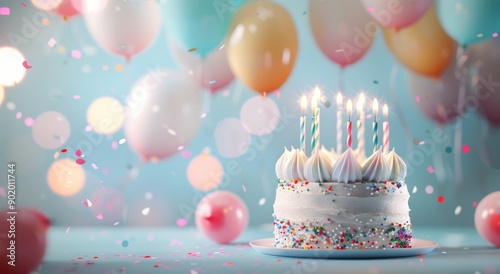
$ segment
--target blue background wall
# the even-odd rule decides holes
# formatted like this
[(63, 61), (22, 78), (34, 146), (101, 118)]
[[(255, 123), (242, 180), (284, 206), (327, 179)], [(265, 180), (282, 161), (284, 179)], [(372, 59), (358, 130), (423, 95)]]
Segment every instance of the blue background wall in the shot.
[[(168, 47), (168, 34), (163, 28), (155, 43), (145, 52), (137, 56), (127, 66), (122, 60), (99, 49), (88, 33), (81, 17), (66, 22), (55, 16), (47, 14), (51, 21), (50, 26), (38, 28), (36, 35), (18, 47), (32, 66), (22, 83), (15, 87), (6, 88), (6, 98), (0, 109), (0, 178), (6, 178), (7, 162), (16, 162), (18, 182), (17, 205), (36, 207), (47, 213), (57, 225), (69, 226), (102, 224), (82, 202), (101, 186), (115, 186), (120, 184), (127, 201), (127, 209), (120, 221), (121, 225), (175, 225), (178, 218), (186, 218), (189, 225), (193, 225), (193, 210), (205, 193), (196, 190), (188, 183), (185, 170), (191, 159), (208, 147), (226, 169), (226, 183), (219, 187), (237, 193), (249, 207), (251, 225), (269, 224), (272, 220), (271, 216), (275, 185), (274, 165), (285, 146), (296, 145), (298, 137), (298, 119), (285, 126), (284, 131), (272, 133), (260, 139), (254, 136), (251, 148), (258, 155), (250, 161), (247, 154), (235, 159), (227, 159), (219, 155), (214, 138), (214, 129), (221, 120), (231, 117), (239, 118), (241, 105), (256, 94), (235, 80), (229, 87), (230, 93), (226, 98), (220, 93), (214, 96), (204, 91), (205, 109), (209, 110), (197, 136), (186, 149), (192, 154), (188, 159), (178, 155), (156, 164), (139, 165), (138, 158), (125, 143), (114, 151), (110, 144), (125, 137), (122, 129), (110, 137), (105, 136), (86, 153), (86, 158), (108, 168), (109, 174), (103, 174), (102, 169), (95, 170), (88, 164), (84, 165), (87, 177), (85, 188), (72, 198), (62, 198), (51, 192), (45, 179), (55, 151), (41, 148), (34, 142), (30, 128), (23, 124), (24, 117), (34, 117), (48, 110), (60, 111), (71, 121), (71, 137), (63, 147), (75, 150), (85, 141), (86, 111), (92, 101), (101, 96), (108, 95), (124, 101), (134, 82), (149, 71), (159, 68), (178, 68)], [(362, 60), (345, 70), (346, 95), (353, 98), (363, 89), (370, 98), (376, 97), (390, 105), (391, 143), (405, 159), (414, 152), (424, 156), (423, 161), (414, 166), (414, 171), (406, 178), (410, 191), (417, 189), (410, 201), (414, 226), (433, 225), (473, 225), (474, 201), (478, 201), (488, 193), (500, 189), (497, 170), (488, 168), (480, 159), (478, 152), (480, 131), (485, 125), (476, 113), (467, 113), (464, 118), (463, 144), (471, 146), (471, 153), (462, 154), (463, 182), (458, 182), (454, 175), (454, 154), (445, 152), (445, 147), (453, 147), (454, 126), (444, 128), (448, 140), (441, 144), (431, 141), (431, 131), (439, 128), (423, 116), (409, 92), (406, 78), (408, 71), (392, 57), (379, 33), (373, 46)], [(298, 57), (294, 71), (283, 87), (279, 98), (274, 94), (270, 96), (277, 104), (281, 112), (299, 113), (297, 99), (317, 84), (322, 87), (326, 95), (333, 99), (334, 93), (338, 87), (339, 67), (322, 55), (312, 38), (307, 13), (308, 1), (281, 1), (275, 1), (287, 7), (297, 26), (300, 42)], [(1, 0), (0, 6), (10, 6), (11, 16), (0, 16), (0, 46), (10, 46), (7, 36), (11, 33), (22, 34), (23, 18), (31, 21), (37, 12), (30, 4), (25, 9), (16, 1)], [(329, 146), (335, 143), (335, 108), (325, 108), (322, 112), (322, 141)], [(445, 173), (442, 181), (428, 171), (429, 165), (440, 171), (434, 160), (435, 155), (441, 155)], [(227, 174), (227, 164), (236, 160), (243, 170), (238, 175)], [(46, 44), (52, 38), (67, 49), (64, 54)], [(84, 53), (81, 59), (70, 58), (71, 49), (79, 49)], [(151, 207), (150, 215), (145, 216), (140, 213), (144, 207)], [(7, 102), (15, 102), (16, 110), (6, 109)], [(428, 195), (424, 190), (427, 185), (433, 186), (434, 192)], [(116, 64), (124, 64), (124, 70), (120, 72), (113, 69)], [(395, 76), (395, 89), (391, 90), (391, 71)], [(6, 207), (6, 196), (0, 198), (0, 208)], [(414, 145), (414, 139), (427, 141), (425, 145)], [(445, 197), (445, 203), (437, 203), (438, 194)], [(146, 192), (153, 193), (153, 199), (145, 199)], [(23, 113), (23, 119), (15, 119), (18, 111)], [(72, 95), (81, 95), (81, 100), (74, 100)], [(101, 68), (105, 65), (110, 66), (106, 72)]]

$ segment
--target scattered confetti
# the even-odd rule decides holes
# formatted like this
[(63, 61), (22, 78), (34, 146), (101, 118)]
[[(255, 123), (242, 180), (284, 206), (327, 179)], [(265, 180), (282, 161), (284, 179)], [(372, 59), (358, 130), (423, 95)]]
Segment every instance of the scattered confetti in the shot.
[(125, 241), (122, 241), (121, 245), (123, 246), (121, 247), (128, 247), (129, 243), (127, 240), (123, 240)]
[(445, 148), (445, 152), (447, 153), (451, 153), (452, 152), (452, 148), (448, 146), (448, 147)]
[(85, 160), (81, 158), (77, 158), (79, 159), (76, 159), (76, 163), (80, 165), (83, 165), (85, 162)]
[(142, 210), (142, 214), (145, 216), (149, 214), (150, 210), (150, 209), (151, 208), (147, 207)]
[(427, 169), (427, 171), (431, 174), (435, 173), (435, 171), (433, 167), (432, 166), (428, 166)]
[(261, 198), (258, 203), (260, 205), (258, 206), (262, 206), (266, 203), (266, 199), (265, 198)]
[(119, 222), (116, 222), (112, 225), (115, 226), (119, 224)]
[(99, 169), (97, 165), (94, 163), (91, 164), (91, 165), (95, 170)]
[(125, 143), (127, 141), (125, 140), (127, 139), (124, 138), (120, 139), (118, 143), (121, 145)]
[(197, 48), (192, 48), (187, 51), (189, 52), (193, 52), (197, 50)]
[(51, 23), (51, 21), (47, 18), (43, 18), (42, 20), (42, 24), (45, 26), (49, 26)]
[(246, 192), (246, 188), (245, 185), (242, 185), (243, 192), (247, 193)]
[(54, 47), (57, 43), (57, 41), (53, 38), (51, 38), (48, 42), (49, 47), (54, 48)]
[(176, 136), (176, 132), (174, 130), (170, 129), (167, 130), (170, 135)]
[(338, 53), (340, 52), (343, 52), (345, 50), (343, 49), (338, 49), (334, 51)]
[(72, 50), (71, 52), (71, 56), (76, 59), (81, 59), (82, 55), (80, 50)]
[(477, 201), (473, 201), (472, 204), (473, 207), (476, 207), (478, 203)]
[(145, 194), (145, 198), (146, 200), (150, 200), (153, 199), (153, 194), (150, 192), (146, 192)]
[(182, 156), (182, 157), (187, 159), (188, 158), (192, 155), (191, 154), (190, 152), (186, 150), (187, 151), (183, 151)]
[(221, 265), (225, 266), (233, 266), (233, 263), (231, 262), (226, 262)]
[(0, 15), (6, 15), (4, 16), (9, 15), (10, 15), (10, 8), (8, 7), (0, 7)]
[(87, 199), (82, 202), (87, 208), (93, 207), (92, 206), (92, 202), (88, 199)]
[(34, 119), (31, 117), (27, 117), (24, 122), (25, 126), (30, 127), (32, 127), (34, 124)]
[(470, 146), (468, 145), (463, 145), (462, 147), (462, 151), (465, 155), (466, 154), (470, 152)]
[(60, 152), (55, 152), (53, 156), (55, 161), (56, 160), (57, 160), (60, 154), (58, 153)]
[(81, 98), (80, 95), (74, 95), (73, 98), (75, 100), (79, 100)]
[(222, 94), (223, 94), (223, 97), (225, 97), (229, 96), (230, 92), (227, 88), (226, 90), (224, 90)]
[(112, 149), (116, 150), (118, 147), (118, 143), (116, 141), (112, 141), (111, 145)]
[(21, 64), (23, 65), (25, 69), (30, 69), (33, 67), (31, 66), (30, 66), (26, 60)]
[(85, 128), (85, 131), (88, 132), (92, 131), (92, 127), (89, 125), (88, 124)]
[(76, 156), (81, 157), (82, 153), (80, 149), (77, 149), (77, 151), (75, 153)]
[(183, 149), (184, 149), (184, 145), (183, 147), (182, 145), (178, 147), (178, 149), (179, 151)]
[(417, 186), (414, 186), (412, 192), (412, 194), (415, 194), (417, 191)]
[(478, 33), (477, 36), (479, 38), (483, 37), (483, 33)]
[(62, 154), (63, 153), (66, 153), (67, 151), (67, 149), (63, 148), (65, 149), (61, 149)]
[(440, 196), (437, 197), (437, 199), (438, 203), (442, 203), (446, 200), (445, 199), (444, 197), (440, 195)]
[(425, 192), (428, 194), (432, 194), (434, 190), (433, 186), (431, 185), (427, 185), (425, 188)]
[(70, 227), (67, 227), (66, 231), (66, 235), (70, 230)]
[(182, 218), (178, 219), (176, 222), (177, 226), (182, 227), (186, 226), (187, 224), (187, 220)]
[(103, 218), (104, 217), (100, 214), (99, 213), (96, 217), (97, 219), (102, 220)]
[(25, 8), (28, 6), (24, 3), (20, 4)]
[(121, 64), (117, 64), (115, 67), (115, 70), (119, 72), (123, 70), (123, 66)]
[(461, 206), (457, 206), (455, 209), (454, 213), (455, 215), (459, 215), (461, 213), (462, 207)]
[(413, 140), (413, 144), (415, 145), (419, 145), (421, 141), (419, 139), (415, 138)]
[(16, 119), (21, 119), (22, 117), (22, 112), (17, 112), (16, 115)]

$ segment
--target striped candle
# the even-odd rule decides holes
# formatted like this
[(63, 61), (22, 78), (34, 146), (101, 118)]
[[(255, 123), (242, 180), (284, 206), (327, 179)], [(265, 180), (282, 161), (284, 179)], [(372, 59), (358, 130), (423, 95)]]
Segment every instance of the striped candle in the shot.
[(347, 147), (350, 148), (351, 148), (352, 142), (352, 124), (351, 120), (352, 108), (352, 101), (349, 99), (347, 103), (347, 112), (348, 116), (347, 131)]
[(318, 119), (318, 115), (317, 98), (313, 97), (311, 102), (313, 114), (312, 118), (311, 131), (311, 146), (312, 150), (311, 152), (312, 154), (319, 145), (318, 142), (319, 131), (318, 133), (318, 125), (317, 121)]
[(336, 102), (337, 100), (337, 114), (336, 112), (337, 118), (336, 130), (337, 132), (337, 140), (336, 138), (337, 144), (337, 153), (340, 154), (342, 153), (342, 127), (342, 100), (343, 102), (342, 94), (339, 92), (337, 95)]
[(388, 108), (387, 104), (384, 104), (383, 109), (383, 113), (385, 120), (383, 123), (383, 150), (384, 154), (390, 153), (389, 152), (389, 131), (388, 112)]
[(376, 99), (374, 99), (373, 104), (373, 113), (374, 117), (373, 128), (373, 145), (374, 147), (373, 149), (374, 153), (377, 149), (378, 143), (378, 124), (377, 120), (378, 112), (378, 100)]
[(365, 118), (364, 111), (365, 97), (363, 93), (361, 93), (358, 100), (357, 105), (358, 118), (357, 127), (357, 143), (358, 141), (357, 147), (358, 153), (364, 158), (366, 157), (365, 148)]
[(302, 115), (300, 118), (300, 147), (303, 152), (307, 151), (306, 150), (306, 120), (305, 111), (307, 107), (307, 100), (305, 96), (302, 96), (301, 103)]

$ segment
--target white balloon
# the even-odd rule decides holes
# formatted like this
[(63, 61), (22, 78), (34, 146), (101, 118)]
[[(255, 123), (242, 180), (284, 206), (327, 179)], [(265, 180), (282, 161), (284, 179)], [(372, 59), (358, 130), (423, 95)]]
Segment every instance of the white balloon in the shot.
[(133, 150), (145, 160), (161, 159), (171, 156), (188, 144), (197, 132), (201, 123), (201, 112), (202, 102), (201, 93), (193, 78), (183, 73), (162, 70), (156, 72), (152, 72), (142, 77), (134, 86), (127, 99), (127, 108), (124, 128), (127, 142)]
[[(158, 34), (161, 24), (161, 19), (160, 6), (157, 1), (137, 1), (109, 0), (105, 7), (84, 14), (85, 23), (91, 35), (98, 45), (109, 52), (127, 59), (127, 60), (143, 51), (154, 42)], [(91, 2), (96, 0), (85, 0), (85, 6), (91, 6)]]

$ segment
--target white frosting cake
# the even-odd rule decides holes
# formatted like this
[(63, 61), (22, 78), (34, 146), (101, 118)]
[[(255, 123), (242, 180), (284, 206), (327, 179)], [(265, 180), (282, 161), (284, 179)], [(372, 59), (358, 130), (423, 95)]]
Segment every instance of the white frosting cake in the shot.
[(348, 148), (342, 155), (338, 156), (325, 149), (316, 150), (309, 158), (299, 148), (288, 151), (285, 147), (285, 151), (276, 164), (276, 174), (279, 178), (273, 214), (274, 226), (275, 246), (282, 248), (315, 249), (362, 249), (407, 248), (411, 247), (412, 232), (408, 202), (410, 196), (404, 180), (406, 173), (406, 165), (394, 150), (384, 156), (380, 149), (360, 164), (353, 150)]

